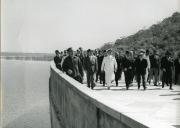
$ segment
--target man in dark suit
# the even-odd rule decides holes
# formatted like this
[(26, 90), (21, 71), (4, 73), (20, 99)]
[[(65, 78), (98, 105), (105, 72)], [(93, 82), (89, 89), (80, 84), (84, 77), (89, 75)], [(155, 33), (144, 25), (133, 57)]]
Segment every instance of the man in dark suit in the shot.
[(90, 89), (90, 86), (92, 90), (95, 86), (95, 80), (96, 74), (98, 70), (98, 68), (97, 57), (93, 55), (91, 50), (89, 48), (87, 51), (87, 56), (84, 60), (84, 67), (87, 74), (87, 84)]
[(132, 81), (133, 73), (134, 65), (134, 61), (132, 60), (131, 53), (128, 51), (127, 50), (124, 58), (123, 61), (123, 66), (125, 78), (126, 88), (128, 90), (130, 85)]
[(136, 73), (137, 77), (138, 89), (140, 89), (141, 79), (142, 77), (142, 83), (145, 91), (146, 89), (146, 82), (145, 77), (146, 73), (146, 69), (148, 65), (147, 61), (144, 57), (144, 52), (141, 51), (138, 58), (135, 60), (135, 65)]
[[(102, 65), (102, 62), (105, 56), (107, 56), (106, 50), (104, 50), (102, 51), (102, 54), (100, 58), (101, 61), (100, 67), (98, 67), (98, 70), (100, 70), (100, 85), (102, 82), (103, 86), (105, 86), (105, 72), (104, 71), (101, 71), (101, 65)], [(99, 69), (100, 68), (100, 69)]]
[(174, 64), (172, 59), (171, 54), (168, 50), (165, 54), (165, 55), (161, 60), (161, 68), (163, 72), (162, 79), (162, 88), (164, 88), (164, 84), (166, 83), (168, 87), (169, 86), (171, 87), (168, 89), (172, 90), (172, 82), (173, 72)]
[(177, 82), (180, 81), (178, 78), (180, 78), (180, 51), (177, 56), (177, 57), (174, 62), (175, 70), (175, 84), (180, 84), (180, 83)]
[(99, 51), (98, 55), (97, 55), (98, 69), (97, 73), (96, 74), (96, 82), (97, 82), (99, 78), (100, 80), (100, 85), (102, 83), (101, 74), (101, 66), (103, 59), (103, 55), (102, 51)]
[(82, 64), (79, 58), (75, 56), (74, 55), (73, 49), (71, 48), (69, 48), (68, 51), (67, 49), (68, 55), (64, 60), (62, 67), (64, 72), (68, 75), (81, 83), (82, 83), (83, 79), (83, 74), (84, 76), (83, 71), (83, 69)]
[(55, 55), (54, 60), (56, 67), (57, 68), (60, 70), (62, 69), (61, 66), (61, 64), (62, 56), (61, 56), (59, 51), (57, 50), (55, 50), (56, 57)]

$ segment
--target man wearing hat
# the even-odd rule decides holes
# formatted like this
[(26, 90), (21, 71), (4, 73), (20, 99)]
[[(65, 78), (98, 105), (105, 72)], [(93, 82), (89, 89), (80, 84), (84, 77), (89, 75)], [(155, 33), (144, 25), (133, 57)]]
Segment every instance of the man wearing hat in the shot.
[(144, 52), (142, 51), (140, 51), (139, 56), (135, 61), (135, 67), (137, 79), (138, 87), (139, 90), (140, 88), (141, 80), (142, 78), (142, 82), (144, 90), (146, 90), (146, 80), (145, 82), (146, 69), (148, 65), (147, 61), (144, 57)]
[[(179, 52), (177, 56), (177, 57), (174, 62), (175, 70), (175, 84), (179, 84), (180, 84), (180, 52)], [(179, 82), (179, 83), (178, 83), (178, 82)]]
[(83, 79), (83, 69), (82, 64), (79, 58), (75, 56), (74, 57), (74, 52), (72, 48), (68, 48), (67, 53), (68, 51), (68, 55), (64, 60), (62, 67), (64, 72), (68, 75), (81, 83), (82, 83)]
[(164, 85), (166, 82), (167, 86), (170, 86), (169, 90), (170, 88), (172, 91), (172, 82), (173, 72), (172, 72), (174, 64), (172, 59), (171, 54), (169, 51), (166, 51), (165, 55), (161, 60), (161, 68), (163, 72), (162, 79), (162, 88), (164, 88)]
[(114, 73), (115, 71), (116, 73), (117, 67), (117, 63), (115, 57), (112, 56), (112, 50), (110, 49), (108, 50), (107, 51), (107, 56), (104, 57), (101, 67), (101, 71), (105, 71), (105, 81), (108, 87), (108, 91), (110, 89), (111, 81), (112, 81), (112, 77)]
[(86, 72), (87, 76), (86, 74), (87, 78), (87, 84), (89, 88), (93, 89), (95, 86), (95, 77), (98, 70), (98, 68), (97, 57), (93, 55), (91, 50), (89, 48), (87, 51), (87, 57), (85, 57), (84, 62), (84, 68)]

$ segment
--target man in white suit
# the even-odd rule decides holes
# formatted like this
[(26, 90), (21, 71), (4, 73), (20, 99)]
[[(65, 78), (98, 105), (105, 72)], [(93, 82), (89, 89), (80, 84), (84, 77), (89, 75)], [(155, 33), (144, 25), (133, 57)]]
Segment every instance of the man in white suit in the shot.
[(112, 50), (110, 49), (108, 50), (107, 51), (107, 55), (108, 56), (104, 57), (101, 67), (101, 71), (105, 71), (105, 81), (108, 87), (108, 91), (110, 88), (110, 87), (112, 79), (113, 73), (116, 72), (117, 68), (117, 64), (116, 60), (114, 56), (112, 56)]

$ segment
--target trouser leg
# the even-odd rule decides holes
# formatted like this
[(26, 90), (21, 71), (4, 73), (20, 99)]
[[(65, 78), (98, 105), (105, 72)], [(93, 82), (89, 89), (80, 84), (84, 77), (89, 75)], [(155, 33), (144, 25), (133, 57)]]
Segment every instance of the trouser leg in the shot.
[(131, 82), (132, 78), (131, 70), (127, 70), (124, 74), (125, 74), (125, 77), (126, 89), (128, 89)]
[(141, 78), (140, 74), (137, 74), (136, 77), (137, 78), (138, 90), (140, 88)]
[(96, 73), (93, 73), (91, 76), (91, 88), (94, 88), (95, 86), (95, 81)]
[(101, 81), (100, 77), (100, 72), (99, 70), (96, 74), (96, 82), (97, 82), (99, 78)]
[(133, 70), (131, 70), (131, 82), (132, 84), (134, 79), (135, 73), (135, 71)]
[(151, 68), (149, 74), (149, 81), (148, 79), (150, 85), (151, 81), (152, 79), (153, 81), (154, 72), (154, 68)]
[(105, 80), (107, 84), (107, 86), (110, 86), (111, 84), (112, 76), (114, 72), (108, 71), (106, 71), (105, 74)]
[(164, 84), (166, 83), (166, 73), (167, 72), (163, 71), (162, 78), (162, 88), (164, 88)]
[(90, 89), (90, 82), (91, 80), (90, 75), (87, 71), (87, 85)]
[(115, 78), (116, 86), (118, 86), (118, 81), (120, 77), (120, 71), (118, 70), (115, 74)]
[(103, 86), (105, 86), (105, 72), (103, 70), (101, 73), (101, 79), (103, 83)]
[(149, 75), (148, 69), (147, 67), (145, 77), (145, 82), (147, 82), (148, 78), (148, 73)]
[(168, 71), (170, 72), (167, 72), (167, 82), (169, 85), (171, 90), (172, 86), (172, 73), (173, 75), (172, 71)]
[(142, 76), (142, 83), (145, 90), (146, 88), (146, 79), (144, 74), (140, 75)]
[(159, 72), (157, 67), (155, 70), (154, 68), (154, 85), (157, 85), (158, 78), (159, 76)]
[(127, 71), (124, 71), (124, 76), (125, 78), (126, 90), (128, 86), (128, 75)]
[(178, 81), (178, 76), (179, 74), (176, 70), (175, 73), (175, 85), (176, 85)]

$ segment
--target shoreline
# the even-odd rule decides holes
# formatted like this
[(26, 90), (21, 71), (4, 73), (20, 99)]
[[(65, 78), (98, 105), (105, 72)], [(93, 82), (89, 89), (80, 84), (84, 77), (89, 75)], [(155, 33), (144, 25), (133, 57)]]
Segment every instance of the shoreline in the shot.
[(48, 53), (16, 53), (6, 52), (2, 52), (1, 55), (1, 59), (12, 60), (25, 60), (40, 61), (52, 61), (54, 57), (54, 54)]

